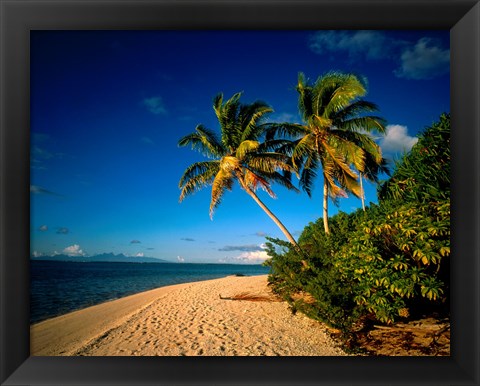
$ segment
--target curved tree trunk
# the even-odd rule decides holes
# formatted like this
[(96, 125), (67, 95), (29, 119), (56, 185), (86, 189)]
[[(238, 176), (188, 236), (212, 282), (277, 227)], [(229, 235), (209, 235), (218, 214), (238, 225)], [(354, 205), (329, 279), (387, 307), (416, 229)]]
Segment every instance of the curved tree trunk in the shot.
[(288, 240), (295, 248), (300, 249), (299, 245), (297, 243), (293, 237), (283, 224), (269, 209), (260, 199), (253, 190), (252, 190), (241, 181), (241, 185), (245, 190), (276, 224), (284, 234)]
[(323, 203), (323, 219), (325, 234), (329, 234), (328, 217), (328, 186), (325, 179), (324, 179)]

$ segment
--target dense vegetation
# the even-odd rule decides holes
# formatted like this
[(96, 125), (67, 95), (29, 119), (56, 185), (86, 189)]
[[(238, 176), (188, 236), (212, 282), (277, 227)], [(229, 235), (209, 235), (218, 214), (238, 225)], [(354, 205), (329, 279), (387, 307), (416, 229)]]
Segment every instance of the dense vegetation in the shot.
[(268, 239), (268, 252), (271, 257), (267, 262), (273, 269), (269, 279), (275, 291), (288, 299), (292, 307), (345, 331), (351, 331), (368, 321), (391, 323), (403, 318), (433, 311), (449, 314), (450, 200), (450, 116), (444, 113), (439, 120), (421, 134), (416, 145), (396, 163), (392, 177), (379, 186), (379, 204), (372, 204), (364, 211), (360, 209), (350, 214), (341, 212), (329, 219), (330, 233), (325, 233), (322, 218), (306, 226), (298, 241), (301, 250), (291, 247), (290, 243), (276, 239)]

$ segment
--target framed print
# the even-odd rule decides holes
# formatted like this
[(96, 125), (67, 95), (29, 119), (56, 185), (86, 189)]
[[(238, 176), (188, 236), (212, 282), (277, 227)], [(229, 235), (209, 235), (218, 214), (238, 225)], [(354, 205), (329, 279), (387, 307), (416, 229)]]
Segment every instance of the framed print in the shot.
[[(1, 324), (0, 381), (2, 385), (205, 384), (263, 385), (354, 384), (479, 385), (479, 230), (478, 195), (480, 106), (480, 6), (477, 1), (284, 1), (66, 1), (62, 2), (1, 0), (1, 26)], [(268, 335), (271, 345), (257, 343), (274, 329), (260, 322), (259, 311), (273, 319), (276, 308), (288, 305), (264, 294), (247, 293), (257, 283), (267, 284), (267, 272), (276, 272), (270, 284), (290, 300), (290, 311), (312, 312), (307, 302), (323, 302), (333, 307), (314, 317), (328, 319), (334, 328), (354, 328), (353, 314), (385, 331), (397, 320), (419, 311), (409, 305), (410, 280), (425, 299), (446, 299), (451, 342), (442, 355), (388, 354), (377, 347), (376, 355), (349, 355), (314, 330), (307, 339)], [(441, 157), (436, 158), (437, 172), (424, 177), (423, 170), (407, 171), (382, 184), (379, 194), (402, 203), (390, 212), (375, 201), (377, 181), (387, 156), (396, 161), (417, 144), (419, 165), (438, 149), (419, 134), (429, 124), (438, 128), (447, 121), (452, 130), (444, 141), (452, 156), (451, 175)], [(133, 328), (106, 336), (102, 326), (124, 318), (140, 302), (146, 305), (155, 301), (169, 316), (160, 320), (144, 306)], [(423, 251), (408, 239), (428, 217), (414, 202), (425, 202), (427, 194), (436, 223), (424, 225)], [(376, 243), (349, 246), (319, 237), (344, 226), (344, 239), (362, 239), (366, 233)], [(309, 235), (331, 247), (329, 258), (346, 267), (334, 272), (321, 253), (301, 240)], [(345, 289), (318, 282), (331, 274), (348, 285), (355, 298), (339, 303)], [(195, 343), (183, 340), (185, 332), (167, 329), (183, 318), (196, 333)], [(388, 221), (362, 220), (370, 199)], [(381, 247), (393, 254), (390, 271), (363, 262), (382, 261)], [(50, 322), (75, 313), (67, 333), (57, 334), (60, 325)], [(408, 251), (417, 266), (408, 272), (400, 251)], [(270, 184), (300, 192), (307, 205)], [(154, 325), (169, 333), (163, 341), (146, 325)], [(241, 336), (242, 347), (226, 340), (229, 332)], [(450, 259), (446, 269), (427, 249)], [(310, 321), (293, 327), (293, 315), (287, 326), (309, 332)], [(338, 107), (348, 99), (361, 101), (342, 112)], [(291, 208), (267, 201), (277, 193)], [(446, 197), (434, 183), (450, 180)], [(226, 323), (219, 308), (231, 310), (230, 324)], [(358, 232), (349, 228), (348, 221), (365, 224)], [(415, 189), (415, 182), (425, 178), (428, 189)], [(336, 86), (329, 106), (324, 90)], [(94, 339), (78, 343), (87, 330)], [(333, 99), (346, 89), (354, 96)], [(387, 308), (381, 294), (395, 299)], [(447, 287), (441, 287), (442, 272), (447, 272)], [(228, 275), (229, 287), (215, 280)], [(256, 322), (242, 332), (242, 322)], [(53, 284), (41, 279), (55, 276)], [(289, 222), (294, 212), (299, 223)], [(116, 315), (109, 304), (121, 309)], [(55, 291), (54, 299), (43, 295)]]

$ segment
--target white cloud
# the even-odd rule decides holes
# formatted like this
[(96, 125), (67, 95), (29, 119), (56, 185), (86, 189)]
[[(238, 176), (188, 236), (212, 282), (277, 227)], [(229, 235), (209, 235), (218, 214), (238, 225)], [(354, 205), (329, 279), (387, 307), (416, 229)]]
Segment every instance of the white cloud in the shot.
[(370, 60), (375, 60), (387, 57), (393, 48), (395, 42), (392, 41), (380, 32), (370, 30), (348, 31), (340, 31), (330, 30), (328, 31), (319, 31), (310, 37), (309, 46), (312, 51), (318, 54), (329, 52), (335, 52), (342, 51), (348, 53), (350, 57), (354, 58), (361, 55)]
[(185, 262), (185, 258), (181, 256), (177, 256), (177, 261), (180, 262)]
[(261, 264), (266, 260), (270, 258), (270, 257), (265, 250), (267, 245), (262, 244), (255, 249), (257, 250), (252, 250), (244, 252), (237, 256), (233, 257), (226, 257), (218, 261), (221, 263), (228, 263), (257, 264)]
[(78, 244), (74, 244), (74, 245), (68, 247), (63, 250), (63, 253), (68, 255), (71, 256), (84, 256), (85, 254)]
[(449, 70), (450, 58), (450, 51), (447, 49), (442, 49), (438, 41), (428, 38), (421, 38), (413, 48), (405, 49), (401, 55), (401, 67), (395, 71), (395, 75), (401, 78), (412, 79), (430, 79), (448, 72)]
[(255, 244), (250, 244), (246, 245), (237, 245), (235, 246), (227, 245), (223, 247), (218, 249), (218, 251), (240, 251), (251, 252), (262, 251), (263, 249), (261, 245), (260, 246)]
[(450, 50), (442, 48), (440, 40), (424, 37), (420, 39), (415, 43), (392, 38), (379, 31), (366, 30), (354, 31), (319, 31), (310, 36), (309, 47), (314, 53), (320, 54), (340, 52), (347, 53), (352, 60), (363, 58), (370, 60), (377, 60), (384, 59), (397, 60), (401, 65), (393, 72), (397, 77), (409, 79), (432, 79), (449, 71), (450, 57)]
[(60, 234), (67, 234), (71, 231), (68, 228), (64, 227), (59, 227), (61, 228), (57, 228), (57, 232), (55, 233)]
[(162, 98), (163, 97), (157, 96), (156, 97), (146, 98), (142, 101), (142, 104), (151, 112), (156, 115), (166, 115), (167, 111)]
[(259, 251), (255, 252), (246, 252), (237, 257), (237, 259), (243, 261), (243, 262), (254, 263), (259, 263), (263, 262), (269, 258), (269, 256), (266, 251)]
[(144, 257), (144, 253), (140, 252), (136, 254), (135, 257)]
[(46, 225), (41, 225), (39, 228), (40, 231), (44, 232), (48, 230), (48, 226)]
[(385, 136), (380, 139), (379, 144), (382, 149), (383, 153), (389, 153), (408, 152), (419, 139), (408, 135), (408, 129), (406, 126), (398, 125), (387, 125), (386, 130)]
[(32, 256), (33, 258), (34, 256), (34, 258), (43, 256), (45, 254), (35, 251), (33, 251)]

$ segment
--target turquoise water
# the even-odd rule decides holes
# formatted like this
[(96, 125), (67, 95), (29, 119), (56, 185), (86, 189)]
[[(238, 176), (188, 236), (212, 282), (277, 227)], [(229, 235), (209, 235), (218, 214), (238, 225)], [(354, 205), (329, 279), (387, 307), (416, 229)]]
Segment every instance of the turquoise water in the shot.
[(219, 278), (231, 275), (246, 275), (250, 276), (268, 274), (270, 268), (257, 265), (208, 264), (152, 263), (126, 263), (94, 262), (90, 263), (51, 261), (31, 261), (30, 303), (30, 323), (36, 323), (46, 319), (107, 301), (163, 286)]

